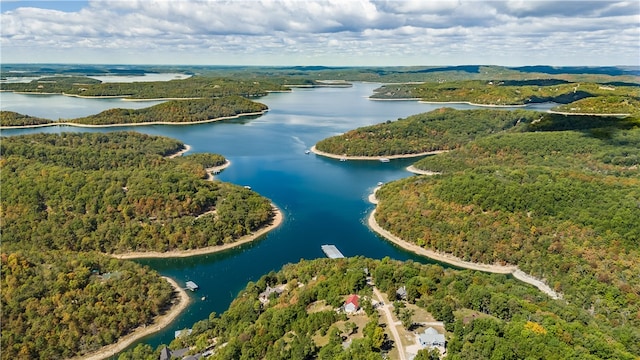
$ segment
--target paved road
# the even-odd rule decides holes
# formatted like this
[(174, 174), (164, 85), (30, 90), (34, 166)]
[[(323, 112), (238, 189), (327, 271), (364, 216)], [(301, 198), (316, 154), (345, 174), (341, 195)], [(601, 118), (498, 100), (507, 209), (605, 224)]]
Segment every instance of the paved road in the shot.
[[(401, 338), (397, 330), (396, 323), (394, 323), (390, 309), (392, 305), (385, 303), (381, 308), (385, 314), (386, 318), (386, 321), (391, 332), (398, 350), (400, 360), (407, 360), (404, 347), (402, 343)], [(378, 298), (378, 301), (382, 302), (383, 300), (382, 294), (378, 290), (374, 285), (373, 290), (374, 295)]]

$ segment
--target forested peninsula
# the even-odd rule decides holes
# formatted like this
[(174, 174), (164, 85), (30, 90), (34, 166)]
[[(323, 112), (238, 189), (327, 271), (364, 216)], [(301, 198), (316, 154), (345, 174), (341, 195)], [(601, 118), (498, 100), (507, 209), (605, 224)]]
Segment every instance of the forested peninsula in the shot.
[(1, 251), (2, 259), (2, 358), (65, 358), (88, 353), (113, 342), (140, 326), (152, 323), (154, 318), (172, 305), (172, 289), (157, 273), (134, 263), (110, 258), (106, 255), (135, 251), (166, 251), (199, 248), (230, 243), (269, 224), (275, 215), (270, 201), (243, 187), (217, 181), (208, 181), (205, 169), (226, 163), (223, 156), (212, 154), (201, 154), (171, 158), (166, 157), (185, 147), (177, 140), (129, 132), (109, 133), (74, 133), (26, 135), (3, 138), (0, 144), (2, 196), (1, 221), (3, 232)]
[[(619, 340), (620, 331), (592, 316), (588, 309), (558, 300), (551, 300), (536, 289), (504, 275), (446, 269), (439, 266), (397, 261), (387, 258), (380, 260), (354, 257), (341, 259), (320, 259), (285, 265), (280, 271), (267, 274), (255, 282), (250, 282), (223, 314), (212, 313), (208, 318), (193, 324), (190, 335), (181, 336), (168, 345), (172, 351), (186, 349), (188, 354), (206, 354), (212, 359), (311, 359), (329, 360), (404, 358), (413, 353), (415, 359), (438, 359), (438, 351), (416, 347), (416, 335), (431, 326), (445, 335), (448, 360), (490, 358), (513, 359), (635, 359), (638, 352), (638, 342)], [(166, 345), (161, 345), (154, 349), (148, 345), (141, 345), (120, 355), (119, 360), (157, 359)], [(360, 311), (354, 313), (345, 312), (344, 305), (354, 295), (358, 295)], [(400, 348), (404, 356), (399, 357)]]
[(529, 111), (506, 111), (482, 109), (478, 110), (460, 111), (449, 108), (442, 108), (430, 112), (410, 116), (404, 119), (368, 126), (345, 132), (344, 134), (324, 139), (318, 142), (315, 146), (317, 150), (336, 155), (343, 155), (348, 157), (359, 156), (368, 156), (373, 157), (418, 154), (429, 152), (455, 149), (472, 140), (495, 133), (511, 130), (520, 122), (531, 122), (540, 117), (553, 116)]
[(567, 113), (613, 115), (640, 115), (640, 84), (615, 82), (605, 83), (573, 82), (557, 79), (538, 79), (534, 80), (472, 80), (428, 82), (416, 84), (395, 84), (385, 85), (375, 91), (370, 99), (419, 99), (423, 101), (443, 103), (456, 102), (490, 106), (514, 106), (534, 103), (553, 102), (562, 104), (552, 110)]
[[(406, 119), (351, 131), (333, 139), (348, 147), (333, 151), (349, 154), (351, 148), (358, 149), (358, 154), (387, 154), (400, 151), (390, 147), (416, 140), (439, 142), (436, 148), (452, 150), (447, 153), (426, 157), (416, 163), (414, 167), (442, 175), (412, 177), (385, 184), (376, 194), (379, 201), (375, 217), (380, 226), (401, 238), (425, 248), (452, 255), (467, 261), (489, 264), (516, 265), (528, 274), (543, 279), (569, 303), (589, 311), (595, 320), (612, 328), (614, 336), (636, 355), (640, 355), (640, 350), (634, 346), (640, 339), (640, 281), (634, 274), (639, 274), (640, 206), (640, 119), (632, 117), (569, 116), (528, 111), (466, 110), (439, 109), (431, 113), (416, 115)], [(438, 122), (450, 122), (445, 128), (454, 133), (438, 132)], [(498, 126), (485, 127), (486, 118), (492, 118)], [(465, 132), (465, 124), (474, 124)]]
[(138, 109), (128, 109), (118, 108), (106, 110), (98, 114), (80, 118), (57, 121), (32, 117), (8, 111), (0, 111), (0, 127), (9, 127), (13, 128), (43, 126), (96, 126), (172, 124), (190, 124), (207, 122), (244, 116), (259, 115), (264, 113), (268, 109), (266, 105), (252, 101), (243, 97), (234, 95), (221, 98), (191, 99), (169, 101), (146, 108)]

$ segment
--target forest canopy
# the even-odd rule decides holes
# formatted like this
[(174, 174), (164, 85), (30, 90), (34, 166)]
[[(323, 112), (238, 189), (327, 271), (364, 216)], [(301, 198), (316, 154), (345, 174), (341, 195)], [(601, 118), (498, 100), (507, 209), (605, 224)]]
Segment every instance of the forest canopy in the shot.
[(443, 175), (411, 177), (384, 185), (377, 193), (379, 202), (375, 219), (384, 228), (401, 238), (423, 247), (454, 255), (468, 261), (516, 265), (525, 272), (544, 280), (555, 290), (563, 294), (568, 303), (590, 311), (599, 321), (615, 328), (631, 326), (635, 338), (640, 338), (640, 282), (635, 274), (639, 273), (640, 216), (640, 125), (637, 118), (622, 118), (545, 114), (534, 121), (523, 123), (514, 131), (488, 135), (465, 144), (447, 153), (423, 158), (414, 165), (420, 169), (441, 172)]
[[(184, 146), (175, 140), (127, 132), (115, 132), (104, 134), (81, 133), (41, 134), (4, 138), (0, 147), (2, 154), (2, 182), (3, 186), (2, 209), (3, 244), (21, 244), (27, 247), (101, 252), (160, 251), (197, 248), (228, 243), (268, 223), (272, 216), (270, 201), (251, 191), (228, 183), (205, 181), (206, 173), (199, 156), (195, 162), (189, 161), (189, 156), (178, 159), (163, 158)], [(208, 162), (218, 164), (220, 159)]]
[(53, 122), (52, 120), (21, 114), (15, 112), (9, 111), (0, 111), (0, 127), (13, 126), (37, 125), (48, 124)]
[(153, 271), (132, 262), (112, 259), (104, 254), (137, 251), (164, 251), (198, 248), (229, 243), (269, 223), (274, 215), (270, 201), (243, 187), (217, 181), (207, 181), (206, 168), (222, 164), (227, 160), (217, 154), (198, 154), (173, 158), (166, 157), (184, 148), (183, 144), (173, 139), (130, 132), (72, 133), (23, 135), (3, 138), (0, 144), (0, 160), (2, 191), (0, 220), (3, 231), (0, 251), (2, 259), (2, 359), (31, 358), (51, 359), (66, 358), (88, 353), (113, 342), (140, 326), (149, 324), (169, 307), (173, 298), (171, 286)]
[(491, 110), (472, 110), (464, 111), (447, 108), (442, 108), (430, 112), (413, 115), (407, 118), (359, 128), (340, 135), (321, 140), (315, 145), (318, 150), (338, 155), (357, 156), (384, 156), (408, 154), (416, 154), (439, 150), (449, 150), (457, 148), (474, 139), (511, 129), (521, 123), (529, 123), (540, 117), (541, 113), (521, 110), (515, 111)]

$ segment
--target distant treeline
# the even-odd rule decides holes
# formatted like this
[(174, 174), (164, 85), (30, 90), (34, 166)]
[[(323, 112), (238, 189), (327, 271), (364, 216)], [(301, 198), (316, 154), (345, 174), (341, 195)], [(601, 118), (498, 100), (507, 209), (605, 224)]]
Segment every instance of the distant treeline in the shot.
[(113, 96), (136, 99), (177, 98), (217, 98), (234, 95), (246, 97), (257, 97), (266, 95), (270, 91), (284, 91), (288, 89), (265, 78), (253, 81), (225, 78), (203, 77), (194, 76), (186, 79), (153, 82), (105, 83), (86, 77), (47, 77), (34, 80), (28, 83), (3, 83), (3, 90), (17, 91), (31, 93), (55, 93), (94, 97), (99, 96)]
[(424, 101), (439, 102), (466, 102), (485, 105), (521, 105), (533, 103), (554, 102), (568, 105), (557, 107), (558, 111), (577, 113), (616, 114), (627, 114), (636, 115), (640, 114), (640, 85), (628, 84), (611, 84), (570, 82), (556, 79), (541, 79), (537, 80), (482, 80), (448, 81), (430, 82), (415, 84), (400, 84), (386, 85), (376, 90), (371, 99), (389, 99), (418, 98)]

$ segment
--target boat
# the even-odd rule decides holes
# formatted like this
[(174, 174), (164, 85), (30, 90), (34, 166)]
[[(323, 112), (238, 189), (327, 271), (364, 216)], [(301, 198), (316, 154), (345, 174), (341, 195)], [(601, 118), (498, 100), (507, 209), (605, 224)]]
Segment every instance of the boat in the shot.
[(379, 161), (385, 163), (389, 162), (391, 161), (387, 158), (380, 158)]
[(379, 182), (378, 181), (377, 186), (382, 186), (383, 184), (383, 182)]
[(251, 186), (246, 185), (246, 186), (243, 187), (246, 189), (251, 190), (252, 189)]
[(310, 154), (310, 150), (305, 150), (305, 154)]

